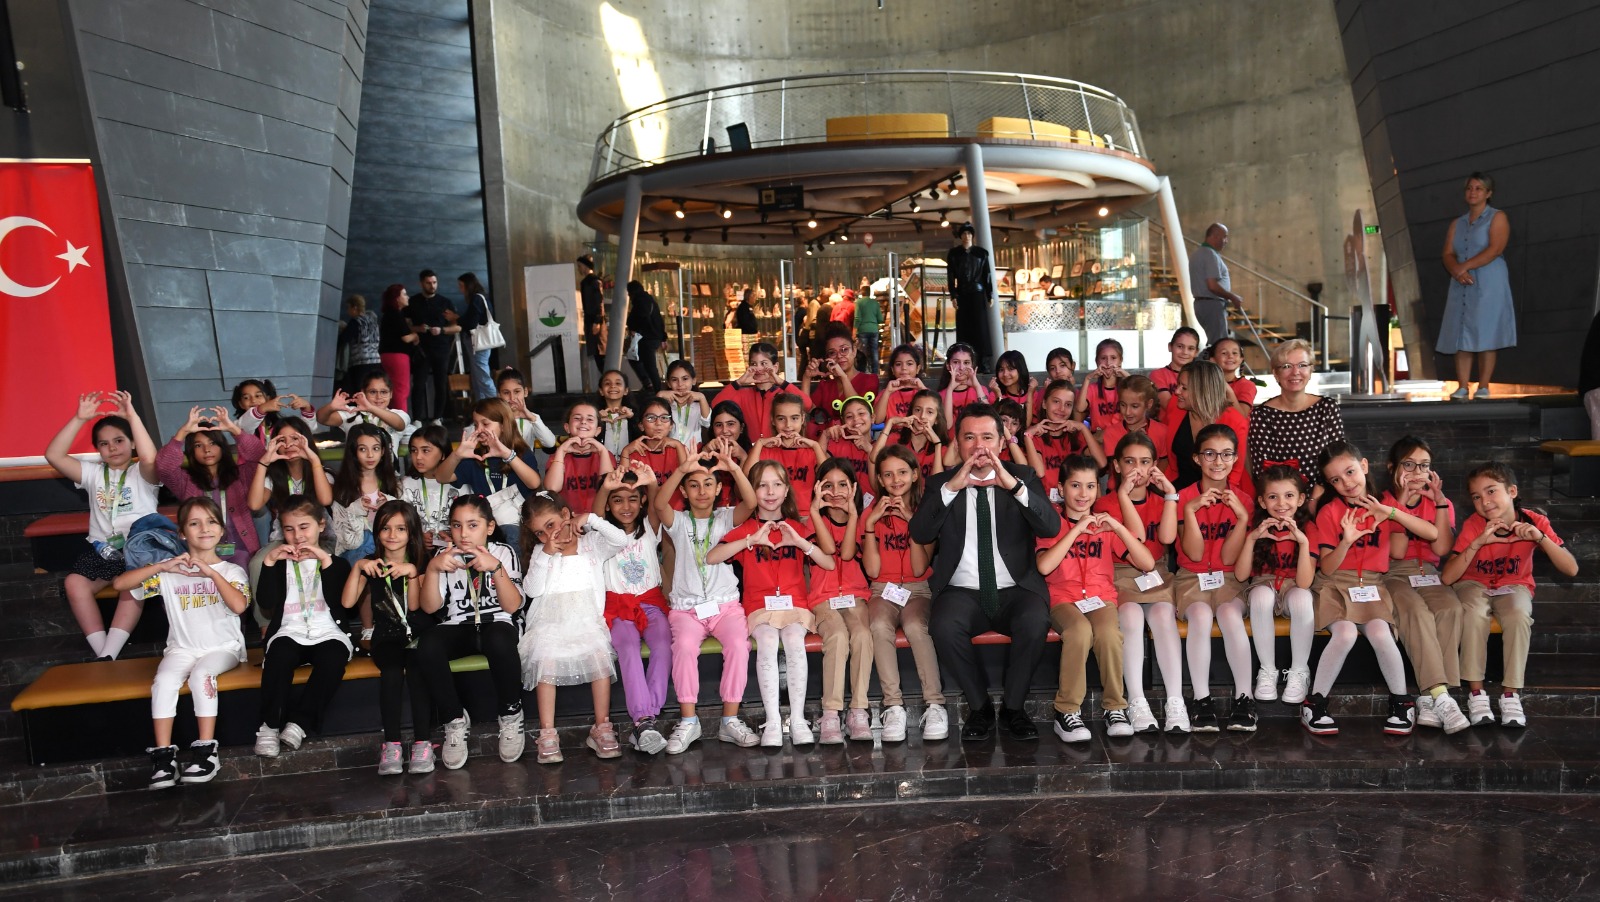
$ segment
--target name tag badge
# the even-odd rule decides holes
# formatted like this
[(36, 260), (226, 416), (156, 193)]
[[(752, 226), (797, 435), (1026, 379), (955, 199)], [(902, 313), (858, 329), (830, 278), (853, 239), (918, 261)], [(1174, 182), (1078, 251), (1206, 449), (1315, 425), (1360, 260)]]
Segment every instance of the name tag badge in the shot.
[(718, 602), (712, 601), (707, 601), (695, 605), (694, 609), (694, 613), (697, 618), (702, 620), (706, 620), (716, 616), (719, 613), (721, 606)]
[(1348, 591), (1352, 602), (1361, 603), (1378, 602), (1381, 597), (1377, 586), (1369, 585), (1352, 586)]
[(897, 584), (891, 583), (886, 583), (881, 594), (884, 599), (898, 606), (903, 607), (907, 604), (911, 596), (909, 590)]
[(1073, 603), (1084, 615), (1107, 606), (1105, 602), (1097, 596), (1091, 596)]
[(235, 543), (224, 543), (216, 546), (215, 551), (218, 556), (226, 558), (230, 557), (236, 553), (236, 547)]
[(1409, 576), (1410, 587), (1417, 588), (1442, 585), (1441, 579), (1438, 575), (1430, 574), (1419, 574)]
[(1485, 595), (1490, 596), (1500, 596), (1512, 594), (1515, 590), (1515, 585), (1504, 585), (1506, 586), (1488, 587), (1485, 591)]
[(1139, 575), (1134, 581), (1137, 588), (1142, 591), (1149, 591), (1161, 587), (1164, 582), (1161, 574), (1153, 571)]
[(1052, 487), (1049, 492), (1049, 499), (1051, 503), (1058, 506), (1064, 503), (1064, 496), (1059, 488)]
[(764, 600), (764, 609), (771, 611), (789, 611), (794, 609), (792, 598), (788, 595), (774, 595), (772, 596), (766, 596)]
[(829, 599), (830, 608), (836, 610), (856, 607), (856, 601), (854, 597), (850, 595), (843, 595), (841, 596), (833, 597)]
[(112, 548), (120, 551), (125, 547), (126, 537), (121, 534), (114, 534), (108, 537), (107, 542)]
[(1225, 582), (1225, 577), (1223, 571), (1212, 571), (1199, 574), (1199, 586), (1202, 591), (1212, 591), (1222, 588)]

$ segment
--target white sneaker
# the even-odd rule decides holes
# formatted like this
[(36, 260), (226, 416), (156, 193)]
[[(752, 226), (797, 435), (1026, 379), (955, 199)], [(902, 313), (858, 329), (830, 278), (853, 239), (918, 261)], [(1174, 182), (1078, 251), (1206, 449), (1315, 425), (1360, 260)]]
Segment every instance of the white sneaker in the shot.
[[(730, 720), (723, 720), (719, 729), (718, 737), (720, 741), (732, 744), (742, 748), (749, 748), (758, 744), (759, 738), (741, 718), (736, 717)], [(698, 729), (695, 735), (699, 735)]]
[(949, 723), (947, 710), (943, 704), (928, 704), (925, 709), (920, 720), (920, 728), (921, 736), (924, 741), (934, 741), (946, 739), (949, 733)]
[(1284, 689), (1280, 697), (1282, 702), (1289, 705), (1298, 705), (1305, 701), (1309, 693), (1311, 678), (1309, 670), (1291, 668), (1287, 674)]
[(1142, 698), (1130, 702), (1126, 711), (1134, 733), (1143, 733), (1160, 732), (1160, 727), (1150, 707), (1147, 699)]
[(498, 718), (499, 731), (498, 752), (502, 761), (508, 763), (516, 762), (524, 752), (526, 736), (523, 730), (524, 718), (523, 712), (519, 711), (511, 715), (503, 715)]
[(1420, 727), (1438, 728), (1442, 726), (1441, 719), (1435, 709), (1433, 697), (1425, 692), (1417, 696), (1415, 704), (1416, 725)]
[(1453, 734), (1468, 729), (1471, 724), (1454, 699), (1447, 693), (1433, 700), (1432, 709), (1434, 715), (1440, 722), (1446, 734)]
[(289, 721), (279, 733), (280, 743), (291, 750), (298, 750), (307, 736), (305, 732), (298, 724)]
[[(691, 744), (702, 739), (702, 730), (699, 719), (691, 721), (680, 719), (673, 729), (667, 741), (665, 750), (667, 754), (680, 754), (687, 750)], [(728, 730), (724, 726), (724, 734)]]
[(789, 719), (790, 735), (792, 743), (797, 746), (802, 745), (809, 745), (816, 741), (811, 727), (805, 715), (792, 715)]
[(1513, 728), (1521, 728), (1526, 727), (1526, 719), (1519, 694), (1503, 694), (1500, 698), (1499, 704), (1500, 712), (1500, 723), (1502, 727)]
[(1185, 701), (1179, 696), (1166, 700), (1165, 711), (1166, 724), (1165, 731), (1169, 733), (1190, 733), (1191, 729)]
[(467, 735), (470, 724), (468, 717), (464, 715), (444, 724), (444, 738), (441, 749), (440, 758), (445, 767), (452, 770), (461, 768), (468, 758)]
[(1275, 701), (1278, 697), (1277, 681), (1280, 673), (1276, 670), (1263, 667), (1258, 670), (1254, 686), (1254, 700), (1259, 701)]
[(783, 726), (781, 720), (774, 719), (766, 722), (762, 727), (759, 744), (765, 748), (781, 748), (783, 743)]
[(907, 714), (904, 706), (894, 705), (883, 709), (881, 714), (882, 732), (881, 738), (883, 742), (901, 742), (906, 739), (907, 731)]
[(280, 753), (280, 745), (279, 732), (263, 723), (258, 729), (254, 748), (254, 753), (259, 756), (273, 758), (278, 757)]
[(1489, 698), (1486, 693), (1480, 691), (1468, 695), (1467, 717), (1471, 726), (1478, 726), (1493, 725), (1495, 721), (1491, 710)]

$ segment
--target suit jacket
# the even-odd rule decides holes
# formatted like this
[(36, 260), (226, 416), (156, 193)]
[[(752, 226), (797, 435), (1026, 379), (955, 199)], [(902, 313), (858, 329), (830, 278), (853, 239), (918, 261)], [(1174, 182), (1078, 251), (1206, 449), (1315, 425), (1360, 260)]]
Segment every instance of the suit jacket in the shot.
[[(992, 494), (996, 531), (995, 540), (1001, 560), (1017, 585), (1043, 596), (1048, 596), (1046, 585), (1036, 566), (1036, 539), (1054, 537), (1061, 528), (1061, 515), (1050, 503), (1048, 493), (1032, 469), (1012, 463), (1002, 463), (1011, 475), (1027, 486), (1028, 504), (1023, 506), (1013, 493), (997, 486)], [(932, 562), (930, 590), (936, 597), (948, 585), (966, 546), (967, 510), (968, 499), (963, 490), (948, 506), (943, 501), (942, 490), (955, 471), (947, 471), (930, 477), (920, 505), (910, 521), (909, 529), (912, 540), (922, 544), (939, 543)]]

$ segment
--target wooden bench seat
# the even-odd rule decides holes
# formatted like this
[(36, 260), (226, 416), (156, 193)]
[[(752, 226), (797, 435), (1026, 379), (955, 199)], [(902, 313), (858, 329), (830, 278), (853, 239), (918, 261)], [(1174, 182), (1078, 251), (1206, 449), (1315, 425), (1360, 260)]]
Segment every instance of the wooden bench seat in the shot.
[(1070, 143), (1075, 141), (1075, 130), (1070, 127), (1040, 120), (1014, 117), (992, 117), (979, 123), (976, 135), (981, 139), (1037, 140), (1055, 141)]
[(826, 140), (830, 142), (941, 138), (949, 137), (949, 120), (947, 115), (932, 113), (890, 113), (859, 116), (834, 117), (826, 119), (825, 128)]
[(1593, 497), (1600, 494), (1600, 440), (1545, 440), (1539, 446), (1539, 450), (1556, 458), (1566, 457), (1568, 461), (1566, 485), (1564, 490), (1558, 487), (1555, 477), (1555, 466), (1552, 462), (1548, 484), (1552, 492), (1560, 492), (1570, 497)]

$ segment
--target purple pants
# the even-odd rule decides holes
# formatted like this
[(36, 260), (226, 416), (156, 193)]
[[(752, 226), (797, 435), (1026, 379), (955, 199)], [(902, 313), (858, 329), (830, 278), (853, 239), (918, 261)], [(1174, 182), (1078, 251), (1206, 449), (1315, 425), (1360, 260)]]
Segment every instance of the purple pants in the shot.
[(640, 608), (645, 612), (647, 623), (642, 639), (651, 652), (647, 667), (642, 659), (640, 633), (632, 620), (616, 619), (611, 628), (611, 638), (618, 660), (618, 667), (626, 698), (629, 715), (633, 721), (659, 715), (665, 703), (672, 663), (672, 638), (666, 613), (653, 605), (641, 604)]

